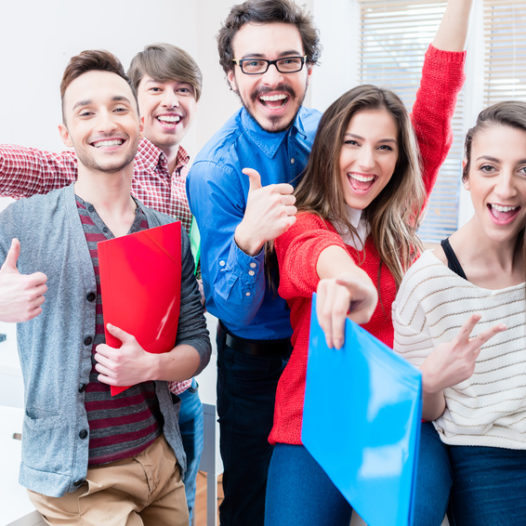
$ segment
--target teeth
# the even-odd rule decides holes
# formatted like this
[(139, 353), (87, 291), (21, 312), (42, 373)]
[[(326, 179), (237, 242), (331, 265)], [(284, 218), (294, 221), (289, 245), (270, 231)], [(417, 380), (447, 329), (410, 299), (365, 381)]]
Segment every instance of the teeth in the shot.
[(156, 118), (162, 122), (172, 123), (176, 123), (180, 121), (181, 119), (181, 117), (180, 116), (170, 115), (161, 115), (163, 116), (159, 116)]
[(514, 210), (518, 207), (508, 206), (503, 206), (495, 204), (492, 204), (491, 207), (495, 210), (499, 212), (509, 212)]
[(112, 139), (114, 140), (109, 140), (99, 141), (95, 143), (96, 148), (97, 147), (104, 147), (117, 146), (122, 144), (124, 140), (120, 139)]
[(281, 100), (285, 100), (287, 97), (286, 95), (282, 94), (277, 94), (275, 95), (265, 95), (260, 97), (261, 100), (267, 102), (272, 102)]
[(367, 176), (355, 174), (349, 174), (349, 177), (361, 182), (370, 182), (374, 180), (375, 179), (375, 175)]

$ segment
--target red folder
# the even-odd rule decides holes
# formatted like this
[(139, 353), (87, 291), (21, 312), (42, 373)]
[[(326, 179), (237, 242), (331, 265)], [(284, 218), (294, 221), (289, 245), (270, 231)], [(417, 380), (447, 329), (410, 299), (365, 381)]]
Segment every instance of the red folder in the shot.
[[(170, 351), (175, 345), (180, 306), (181, 270), (181, 222), (176, 222), (169, 224), (98, 243), (98, 252), (103, 313), (105, 327), (106, 343), (112, 347), (119, 348), (123, 343), (107, 332), (105, 324), (109, 323), (135, 336), (139, 344), (148, 352), (159, 353)], [(110, 387), (113, 396), (125, 390), (130, 386)]]

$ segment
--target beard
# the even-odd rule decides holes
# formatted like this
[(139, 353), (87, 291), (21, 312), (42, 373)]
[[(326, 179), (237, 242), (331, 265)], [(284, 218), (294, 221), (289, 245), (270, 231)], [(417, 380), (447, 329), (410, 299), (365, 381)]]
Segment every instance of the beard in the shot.
[[(298, 112), (304, 100), (308, 86), (308, 76), (302, 97), (298, 97), (293, 88), (286, 84), (279, 84), (273, 88), (266, 87), (262, 87), (255, 89), (250, 93), (249, 97), (250, 105), (241, 95), (239, 90), (236, 85), (235, 93), (237, 94), (244, 108), (259, 125), (265, 131), (273, 133), (278, 133), (290, 128), (295, 119)], [(265, 116), (265, 123), (261, 118), (254, 109), (259, 103), (259, 98), (267, 93), (273, 91), (281, 91), (288, 94), (289, 98), (288, 104), (295, 104), (295, 110), (293, 114), (290, 118), (286, 119), (282, 116)]]

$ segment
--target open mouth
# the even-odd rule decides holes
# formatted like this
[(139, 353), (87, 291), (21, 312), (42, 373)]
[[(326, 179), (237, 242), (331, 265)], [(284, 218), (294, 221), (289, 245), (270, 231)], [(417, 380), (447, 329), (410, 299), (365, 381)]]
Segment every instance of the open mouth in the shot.
[(107, 148), (114, 147), (122, 145), (125, 141), (124, 139), (120, 138), (113, 138), (111, 139), (97, 140), (90, 143), (93, 147), (98, 148)]
[(491, 215), (495, 221), (499, 224), (506, 224), (512, 222), (518, 214), (521, 207), (519, 206), (509, 206), (489, 203), (487, 206)]
[(367, 193), (373, 185), (378, 176), (372, 174), (368, 174), (346, 173), (351, 187), (356, 193)]
[(182, 116), (180, 115), (168, 114), (164, 115), (158, 115), (155, 117), (156, 119), (163, 127), (168, 128), (175, 128), (182, 120)]
[(261, 95), (259, 98), (260, 103), (267, 107), (274, 108), (279, 108), (286, 105), (289, 99), (289, 96), (285, 94), (274, 94), (272, 95)]

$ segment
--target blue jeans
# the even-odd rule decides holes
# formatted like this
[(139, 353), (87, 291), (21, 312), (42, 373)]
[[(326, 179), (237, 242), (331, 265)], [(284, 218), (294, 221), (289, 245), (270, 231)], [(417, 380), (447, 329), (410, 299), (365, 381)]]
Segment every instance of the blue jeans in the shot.
[(283, 444), (276, 444), (273, 452), (268, 475), (265, 515), (265, 526), (349, 526), (352, 512), (352, 508), (304, 446)]
[(191, 387), (179, 395), (181, 402), (179, 417), (179, 424), (183, 446), (187, 459), (187, 469), (183, 480), (185, 485), (185, 491), (191, 525), (195, 499), (196, 483), (196, 479), (203, 447), (204, 421), (202, 405), (199, 396), (197, 382), (193, 378)]
[(272, 451), (268, 438), (273, 422), (275, 394), (279, 378), (288, 358), (280, 356), (253, 356), (232, 349), (225, 344), (224, 333), (218, 332), (217, 340), (218, 350), (217, 408), (220, 428), (220, 450), (224, 468), (223, 477), (224, 498), (219, 510), (221, 526), (263, 526), (265, 494), (268, 467)]
[(449, 518), (451, 526), (526, 526), (526, 451), (500, 448), (475, 446), (449, 446), (449, 450), (454, 474), (453, 487), (451, 498)]
[(442, 442), (436, 430), (431, 422), (426, 422), (421, 424), (421, 433), (417, 477), (415, 491), (415, 502), (413, 520), (413, 526), (440, 526), (447, 511), (450, 492), (452, 484), (452, 472), (448, 450), (448, 446)]

